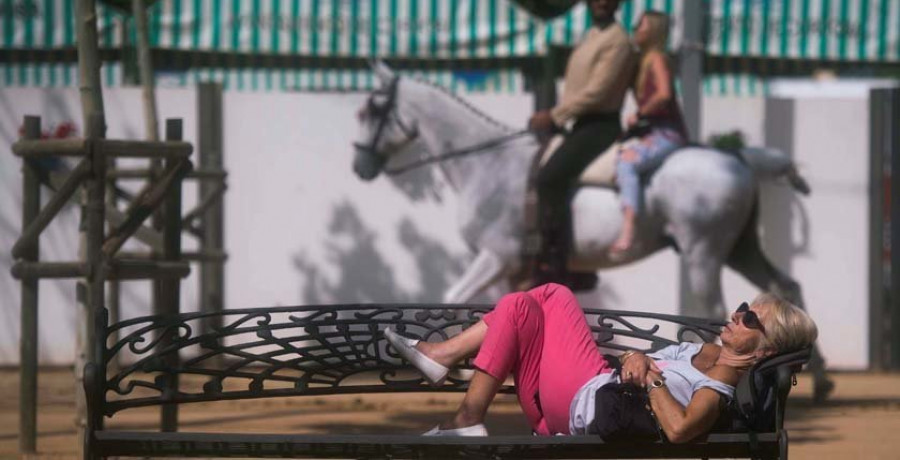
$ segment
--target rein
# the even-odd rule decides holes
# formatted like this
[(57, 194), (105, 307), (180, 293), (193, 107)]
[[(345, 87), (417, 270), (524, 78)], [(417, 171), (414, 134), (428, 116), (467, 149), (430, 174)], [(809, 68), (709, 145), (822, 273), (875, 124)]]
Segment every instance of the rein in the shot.
[(399, 175), (426, 165), (442, 162), (451, 159), (465, 156), (477, 153), (484, 153), (485, 150), (498, 146), (515, 139), (531, 134), (530, 130), (524, 129), (477, 144), (467, 147), (442, 153), (443, 154), (414, 161), (408, 164), (390, 168), (384, 168), (384, 173), (390, 175)]
[[(358, 150), (364, 151), (378, 158), (382, 166), (387, 162), (387, 156), (377, 150), (377, 146), (387, 127), (388, 120), (393, 118), (407, 137), (407, 143), (415, 140), (418, 136), (418, 130), (414, 127), (407, 126), (396, 112), (396, 100), (399, 77), (394, 77), (388, 85), (387, 91), (381, 93), (387, 95), (387, 101), (381, 105), (376, 105), (372, 96), (367, 103), (368, 110), (374, 115), (378, 116), (378, 123), (373, 137), (369, 144), (353, 143)], [(436, 156), (414, 161), (408, 164), (390, 168), (384, 167), (383, 172), (388, 175), (398, 175), (426, 165), (443, 162), (447, 160), (481, 152), (532, 133), (528, 128), (464, 148), (448, 151)]]

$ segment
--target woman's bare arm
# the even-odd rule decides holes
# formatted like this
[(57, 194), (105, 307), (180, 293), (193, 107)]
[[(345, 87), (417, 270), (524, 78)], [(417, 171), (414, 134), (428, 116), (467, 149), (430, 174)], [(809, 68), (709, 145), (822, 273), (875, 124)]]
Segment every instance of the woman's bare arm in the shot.
[[(720, 409), (720, 394), (710, 388), (704, 388), (695, 392), (687, 407), (682, 406), (671, 394), (666, 386), (649, 391), (649, 397), (651, 406), (658, 421), (670, 443), (685, 443), (709, 431), (715, 423), (719, 415)], [(650, 371), (648, 375), (648, 381), (659, 378), (659, 374)], [(710, 373), (710, 377), (716, 378), (716, 374), (721, 372), (715, 369)], [(716, 380), (729, 380), (727, 375), (720, 375)]]

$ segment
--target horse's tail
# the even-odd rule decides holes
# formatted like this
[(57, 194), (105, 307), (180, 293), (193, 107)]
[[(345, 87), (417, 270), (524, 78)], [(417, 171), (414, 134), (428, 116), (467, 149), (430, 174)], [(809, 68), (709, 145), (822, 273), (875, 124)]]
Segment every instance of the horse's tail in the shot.
[(740, 155), (759, 177), (770, 180), (774, 179), (785, 178), (796, 191), (804, 195), (808, 195), (811, 191), (808, 183), (799, 173), (792, 159), (786, 155), (780, 150), (772, 148), (747, 147), (740, 150)]

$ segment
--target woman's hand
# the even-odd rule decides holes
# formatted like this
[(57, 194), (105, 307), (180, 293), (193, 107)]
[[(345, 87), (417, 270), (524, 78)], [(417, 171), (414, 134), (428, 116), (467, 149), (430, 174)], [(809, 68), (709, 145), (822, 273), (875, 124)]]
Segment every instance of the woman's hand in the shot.
[(635, 352), (628, 356), (622, 364), (622, 370), (621, 379), (623, 383), (632, 383), (636, 385), (643, 386), (647, 378), (648, 372), (653, 372), (657, 374), (657, 379), (661, 375), (661, 371), (656, 365), (653, 359), (640, 352)]

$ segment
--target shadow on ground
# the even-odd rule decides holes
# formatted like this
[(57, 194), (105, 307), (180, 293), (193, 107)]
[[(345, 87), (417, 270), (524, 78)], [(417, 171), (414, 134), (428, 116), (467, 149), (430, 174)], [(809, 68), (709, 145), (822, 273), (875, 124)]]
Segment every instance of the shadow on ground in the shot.
[(790, 442), (794, 444), (833, 442), (844, 438), (843, 434), (834, 427), (822, 422), (823, 414), (841, 412), (848, 410), (885, 410), (896, 411), (900, 410), (900, 398), (845, 398), (828, 400), (823, 403), (815, 403), (811, 397), (790, 397), (788, 402), (787, 413), (787, 425)]

